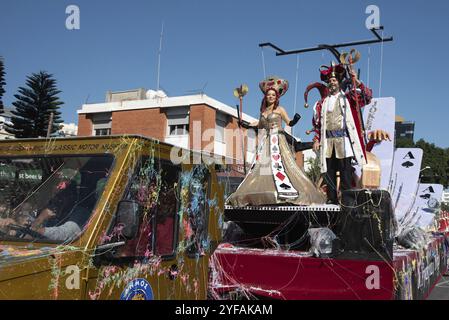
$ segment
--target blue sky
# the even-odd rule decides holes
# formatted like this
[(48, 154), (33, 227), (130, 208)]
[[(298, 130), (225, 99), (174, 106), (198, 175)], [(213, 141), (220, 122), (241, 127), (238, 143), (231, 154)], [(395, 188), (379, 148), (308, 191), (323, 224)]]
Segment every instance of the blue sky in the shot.
[[(371, 34), (365, 27), (367, 5), (374, 4), (380, 8), (381, 24), (385, 26), (385, 36), (394, 36), (396, 41), (384, 44), (381, 96), (395, 96), (397, 113), (407, 120), (416, 122), (415, 140), (422, 138), (441, 147), (449, 147), (448, 132), (449, 106), (445, 96), (449, 89), (449, 78), (445, 71), (449, 58), (449, 2), (440, 0), (414, 1), (370, 1), (356, 0), (334, 1), (272, 1), (260, 0), (256, 1), (168, 0), (163, 1), (47, 0), (0, 0), (0, 55), (4, 57), (7, 71), (4, 101), (8, 107), (14, 100), (13, 96), (31, 73), (45, 70), (55, 75), (63, 102), (62, 117), (67, 122), (77, 122), (76, 110), (85, 102), (104, 102), (106, 90), (123, 90), (141, 87), (154, 89), (157, 84), (157, 57), (162, 20), (164, 24), (164, 33), (160, 80), (162, 88), (171, 96), (189, 94), (191, 90), (204, 88), (207, 95), (232, 106), (237, 103), (231, 91), (241, 83), (248, 83), (250, 90), (245, 99), (244, 111), (257, 118), (261, 97), (258, 84), (263, 77), (262, 54), (258, 44), (262, 42), (272, 42), (286, 50), (315, 46), (321, 43), (338, 43), (372, 38)], [(310, 139), (304, 133), (310, 126), (311, 111), (303, 108), (303, 92), (308, 83), (319, 80), (318, 68), (323, 64), (328, 64), (333, 57), (328, 53), (315, 52), (300, 55), (297, 110), (304, 117), (296, 128), (296, 134), (306, 140)], [(267, 75), (277, 75), (290, 80), (290, 89), (280, 102), (292, 117), (294, 111), (296, 64), (296, 56), (277, 57), (272, 50), (265, 48), (264, 53)], [(379, 96), (381, 45), (370, 46), (370, 56), (366, 45), (356, 48), (363, 54), (359, 64), (362, 80), (366, 82), (368, 65), (370, 72), (369, 82), (375, 97)], [(80, 7), (81, 19), (80, 30), (66, 30), (66, 7), (71, 4)], [(309, 96), (312, 101), (318, 97), (315, 92)]]

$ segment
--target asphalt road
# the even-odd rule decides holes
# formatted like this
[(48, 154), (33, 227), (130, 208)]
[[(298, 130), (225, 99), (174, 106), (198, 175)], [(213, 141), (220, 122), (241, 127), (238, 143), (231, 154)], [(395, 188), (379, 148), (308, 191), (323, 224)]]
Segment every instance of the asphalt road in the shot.
[(428, 300), (449, 300), (449, 276), (443, 276), (439, 282), (435, 287), (432, 292), (428, 298)]

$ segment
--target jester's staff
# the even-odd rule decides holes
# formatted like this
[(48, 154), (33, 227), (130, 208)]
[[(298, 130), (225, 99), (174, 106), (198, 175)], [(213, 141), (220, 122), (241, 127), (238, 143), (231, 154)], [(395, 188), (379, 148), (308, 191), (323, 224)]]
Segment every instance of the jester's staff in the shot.
[(361, 111), (359, 107), (359, 103), (357, 89), (356, 77), (352, 66), (360, 60), (360, 54), (356, 49), (351, 49), (349, 53), (342, 53), (340, 57), (340, 62), (347, 67), (347, 71), (351, 78), (352, 84), (352, 88), (356, 105), (357, 115), (358, 115), (360, 126), (361, 124), (363, 138), (366, 146), (367, 146), (367, 139), (365, 133), (365, 128), (363, 118), (361, 114)]

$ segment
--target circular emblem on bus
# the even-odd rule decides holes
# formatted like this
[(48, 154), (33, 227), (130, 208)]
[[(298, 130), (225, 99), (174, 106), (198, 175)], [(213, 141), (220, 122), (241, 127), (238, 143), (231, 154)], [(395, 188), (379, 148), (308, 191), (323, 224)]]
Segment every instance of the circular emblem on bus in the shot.
[(429, 208), (433, 209), (437, 209), (439, 206), (439, 201), (435, 198), (430, 198), (427, 203), (429, 207)]
[(140, 278), (139, 279), (135, 279), (128, 283), (121, 295), (119, 300), (153, 300), (153, 294), (152, 287), (146, 279)]

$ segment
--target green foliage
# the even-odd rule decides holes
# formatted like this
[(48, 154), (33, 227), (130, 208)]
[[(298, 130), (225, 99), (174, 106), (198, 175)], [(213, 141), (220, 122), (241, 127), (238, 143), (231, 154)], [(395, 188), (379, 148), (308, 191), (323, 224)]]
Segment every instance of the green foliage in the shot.
[(449, 212), (449, 205), (445, 203), (442, 203), (441, 206), (441, 211)]
[(449, 149), (445, 149), (437, 147), (432, 143), (432, 144), (426, 142), (422, 139), (421, 139), (415, 143), (415, 146), (422, 149), (424, 154), (422, 167), (428, 166), (432, 169), (427, 170), (428, 172), (423, 171), (422, 181), (428, 183), (435, 183), (442, 184), (447, 187), (449, 180)]
[(53, 121), (51, 131), (52, 134), (59, 129), (59, 124), (63, 122), (59, 108), (64, 103), (60, 101), (58, 95), (61, 91), (57, 89), (55, 80), (52, 75), (44, 71), (38, 73), (34, 73), (28, 77), (26, 83), (27, 87), (20, 87), (17, 94), (13, 96), (17, 99), (12, 105), (16, 108), (12, 112), (14, 116), (11, 118), (12, 126), (6, 126), (6, 131), (15, 135), (16, 138), (25, 138), (46, 137), (51, 113), (53, 113)]
[(413, 148), (415, 145), (413, 140), (405, 138), (397, 138), (395, 142), (396, 148)]
[(320, 162), (318, 157), (314, 157), (316, 158), (308, 158), (306, 161), (306, 162), (309, 166), (308, 171), (307, 169), (306, 174), (309, 178), (309, 179), (315, 183), (317, 182), (321, 175)]
[(3, 58), (1, 56), (0, 59), (0, 112), (1, 114), (4, 110), (3, 100), (2, 98), (5, 92), (4, 87), (6, 84), (5, 79), (5, 75)]

